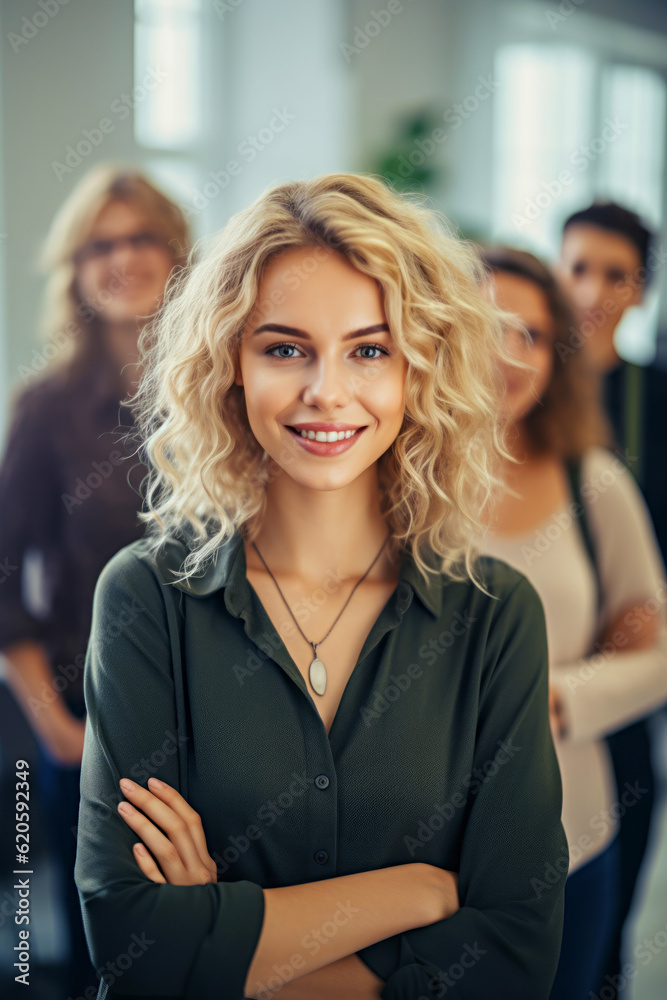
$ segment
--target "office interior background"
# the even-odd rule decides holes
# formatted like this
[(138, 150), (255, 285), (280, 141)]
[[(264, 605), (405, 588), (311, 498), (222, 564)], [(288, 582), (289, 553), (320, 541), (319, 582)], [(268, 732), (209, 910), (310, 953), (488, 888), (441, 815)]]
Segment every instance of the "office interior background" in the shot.
[[(1, 0), (0, 23), (0, 438), (7, 429), (10, 394), (44, 368), (54, 347), (40, 340), (38, 322), (44, 279), (36, 264), (40, 245), (57, 208), (89, 168), (102, 160), (141, 165), (188, 212), (197, 239), (217, 229), (273, 182), (334, 171), (366, 171), (392, 177), (399, 188), (422, 191), (467, 237), (506, 242), (556, 260), (563, 219), (597, 197), (614, 199), (640, 213), (658, 233), (657, 245), (667, 244), (665, 204), (667, 109), (667, 4), (655, 0), (360, 0)], [(625, 317), (618, 334), (618, 352), (628, 360), (667, 367), (667, 282), (660, 268), (643, 304)], [(667, 821), (664, 805), (656, 826), (651, 861), (633, 927), (635, 941), (667, 934)], [(56, 964), (67, 944), (50, 901), (48, 858), (44, 858), (34, 932), (38, 961)], [(667, 987), (667, 946), (657, 947), (650, 963), (637, 962), (635, 1000), (659, 1000)], [(30, 739), (5, 689), (2, 693), (2, 755), (30, 749)], [(11, 966), (6, 908), (0, 909), (0, 970)], [(0, 844), (10, 850), (6, 826)]]

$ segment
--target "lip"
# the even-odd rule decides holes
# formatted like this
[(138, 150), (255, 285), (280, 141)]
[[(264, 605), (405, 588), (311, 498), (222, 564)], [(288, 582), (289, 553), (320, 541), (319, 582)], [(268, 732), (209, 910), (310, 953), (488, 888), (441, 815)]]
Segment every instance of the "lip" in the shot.
[(124, 275), (124, 282), (120, 290), (120, 294), (127, 292), (142, 291), (152, 286), (154, 282), (151, 278), (131, 275)]
[(324, 422), (301, 422), (291, 426), (298, 430), (327, 431), (335, 431), (337, 432), (351, 430), (357, 430), (362, 425), (352, 425), (344, 423)]
[[(293, 425), (285, 427), (291, 437), (297, 441), (305, 450), (313, 454), (323, 456), (335, 456), (352, 448), (365, 430), (366, 426), (355, 428), (350, 426), (336, 425), (331, 426)], [(292, 428), (298, 426), (302, 429), (311, 430), (356, 430), (355, 434), (348, 438), (333, 442), (320, 442), (303, 437)]]

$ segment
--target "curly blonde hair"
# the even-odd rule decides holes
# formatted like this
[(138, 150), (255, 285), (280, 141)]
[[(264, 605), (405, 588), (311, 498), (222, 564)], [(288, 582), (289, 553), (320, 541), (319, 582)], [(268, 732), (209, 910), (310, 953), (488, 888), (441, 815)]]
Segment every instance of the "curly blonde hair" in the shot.
[(425, 581), (429, 572), (443, 573), (454, 580), (475, 579), (476, 543), (485, 525), (479, 516), (503, 484), (498, 474), (503, 458), (515, 461), (505, 448), (504, 430), (497, 417), (504, 388), (497, 361), (525, 368), (504, 351), (502, 312), (480, 292), (483, 268), (473, 245), (458, 238), (443, 215), (425, 206), (425, 196), (398, 194), (375, 176), (337, 173), (272, 186), (217, 233), (196, 243), (185, 268), (169, 288), (162, 309), (142, 333), (139, 343), (142, 376), (130, 400), (148, 472), (144, 480), (146, 511), (138, 515), (149, 525), (145, 540), (154, 554), (164, 542), (184, 532), (191, 536), (179, 583), (198, 573), (237, 529), (250, 541), (257, 536), (265, 509), (270, 460), (250, 430), (242, 387), (235, 384), (241, 333), (256, 304), (263, 271), (272, 258), (289, 248), (322, 248), (342, 254), (358, 271), (377, 280), (391, 334), (407, 360), (405, 413), (398, 437), (378, 461), (381, 510), (391, 530), (393, 551), (408, 546)]

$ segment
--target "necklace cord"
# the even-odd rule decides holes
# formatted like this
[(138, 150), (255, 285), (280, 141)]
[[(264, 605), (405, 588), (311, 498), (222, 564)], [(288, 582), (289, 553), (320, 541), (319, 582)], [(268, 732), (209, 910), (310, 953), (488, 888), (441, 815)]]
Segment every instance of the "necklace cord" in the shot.
[(374, 566), (391, 536), (391, 531), (385, 539), (380, 549), (371, 564), (363, 575), (356, 583), (341, 610), (323, 639), (316, 643), (314, 643), (307, 639), (293, 613), (277, 581), (269, 568), (255, 543), (251, 543), (261, 560), (276, 586), (282, 599), (299, 631), (302, 636), (313, 648), (315, 657), (317, 657), (316, 647), (322, 644), (330, 634), (349, 603), (357, 588), (363, 581)]

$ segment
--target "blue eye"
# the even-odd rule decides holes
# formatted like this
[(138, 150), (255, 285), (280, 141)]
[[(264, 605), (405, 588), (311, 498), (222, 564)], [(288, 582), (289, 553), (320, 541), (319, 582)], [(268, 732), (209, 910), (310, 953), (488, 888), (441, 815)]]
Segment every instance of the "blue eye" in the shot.
[[(273, 347), (264, 352), (268, 355), (272, 356), (277, 357), (273, 352), (281, 349), (297, 349), (297, 345), (293, 344), (286, 343), (282, 343)], [(286, 356), (284, 355), (281, 357), (285, 358)], [(290, 359), (289, 355), (286, 359)]]
[[(265, 354), (276, 358), (288, 360), (292, 359), (293, 355), (278, 355), (273, 353), (281, 349), (288, 349), (299, 350), (296, 344), (285, 342), (274, 346), (266, 350)], [(390, 352), (380, 345), (371, 343), (360, 345), (356, 350), (369, 349), (381, 352), (381, 355), (390, 356)], [(365, 357), (361, 359), (373, 361), (379, 360), (378, 356), (374, 357)]]
[[(389, 356), (389, 352), (384, 348), (379, 345), (375, 344), (365, 344), (359, 346), (358, 350), (369, 349), (379, 351), (384, 355)], [(378, 360), (379, 358), (377, 356), (372, 358), (365, 358), (365, 360)]]

